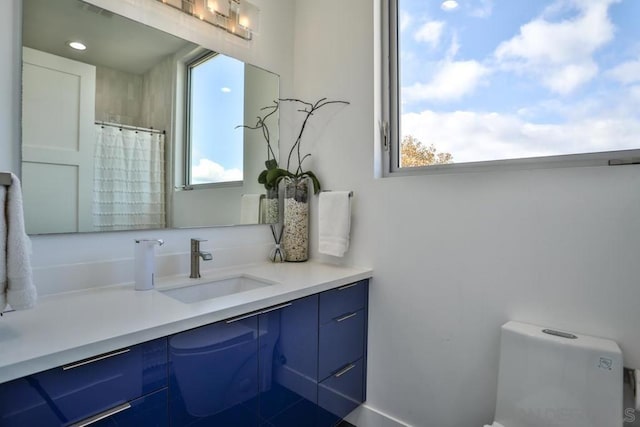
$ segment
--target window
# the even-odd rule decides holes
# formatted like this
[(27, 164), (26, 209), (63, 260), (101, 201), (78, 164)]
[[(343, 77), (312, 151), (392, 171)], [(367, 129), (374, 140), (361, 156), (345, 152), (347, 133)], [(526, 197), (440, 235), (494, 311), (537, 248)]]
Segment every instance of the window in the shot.
[(477, 166), (479, 162), (498, 161), (486, 165), (517, 163), (513, 159), (525, 159), (529, 162), (592, 160), (596, 162), (639, 154), (635, 151), (610, 152), (638, 149), (640, 132), (640, 26), (636, 24), (640, 13), (640, 3), (636, 0), (548, 0), (526, 1), (500, 0), (389, 0), (389, 67), (387, 76), (390, 89), (388, 118), (390, 126), (390, 153), (388, 157), (391, 172), (400, 172), (424, 166), (437, 170), (454, 169), (441, 164)]
[(236, 129), (236, 125), (244, 123), (244, 63), (235, 59), (210, 52), (187, 65), (187, 100), (187, 129), (186, 182), (187, 186), (243, 182), (243, 129)]

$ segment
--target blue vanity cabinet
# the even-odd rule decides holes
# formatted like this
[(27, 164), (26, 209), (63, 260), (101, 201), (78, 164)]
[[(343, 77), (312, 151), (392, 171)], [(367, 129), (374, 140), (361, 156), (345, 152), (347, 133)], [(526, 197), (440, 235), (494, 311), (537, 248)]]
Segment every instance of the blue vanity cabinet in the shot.
[(95, 425), (103, 427), (167, 427), (196, 426), (229, 427), (332, 427), (365, 400), (368, 280), (359, 282), (176, 334), (98, 356), (8, 382), (0, 385), (0, 427)]
[[(149, 412), (163, 411), (166, 415), (167, 357), (166, 338), (156, 340), (108, 353), (5, 383), (0, 385), (0, 426), (66, 426), (100, 418), (100, 425), (137, 426), (136, 419)], [(166, 416), (150, 419), (149, 426), (167, 426)]]
[(270, 427), (290, 427), (311, 426), (315, 424), (317, 405), (318, 315), (318, 294), (263, 310), (259, 316), (259, 369), (260, 381), (259, 410), (261, 426)]
[(121, 427), (125, 426), (132, 427), (152, 427), (169, 426), (168, 415), (168, 388), (166, 387), (157, 391), (139, 398), (130, 402), (122, 411), (119, 411), (110, 416), (92, 423), (90, 427)]
[(245, 427), (258, 425), (258, 338), (259, 334), (257, 313), (200, 327), (173, 335), (168, 339), (169, 357), (169, 417), (171, 426), (224, 426)]
[(365, 400), (366, 384), (366, 359), (368, 300), (368, 279), (359, 282), (324, 292), (320, 296), (319, 314), (320, 318), (319, 337), (319, 355), (318, 416), (316, 426), (321, 427), (332, 427), (358, 406)]

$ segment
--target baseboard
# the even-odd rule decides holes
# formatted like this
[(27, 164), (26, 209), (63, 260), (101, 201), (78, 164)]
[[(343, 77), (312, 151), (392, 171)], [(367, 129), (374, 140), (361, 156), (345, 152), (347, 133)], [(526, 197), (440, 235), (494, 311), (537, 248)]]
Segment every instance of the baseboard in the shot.
[(403, 422), (391, 416), (371, 407), (366, 404), (363, 404), (357, 408), (344, 419), (357, 427), (412, 427), (411, 425)]

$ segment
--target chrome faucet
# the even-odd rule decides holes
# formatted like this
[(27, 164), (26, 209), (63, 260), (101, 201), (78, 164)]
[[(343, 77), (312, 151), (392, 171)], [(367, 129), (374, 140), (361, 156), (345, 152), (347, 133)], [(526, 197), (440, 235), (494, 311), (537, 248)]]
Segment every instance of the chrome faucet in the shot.
[(200, 278), (200, 262), (199, 258), (202, 258), (203, 261), (209, 261), (213, 259), (211, 252), (200, 251), (200, 243), (207, 241), (204, 239), (197, 239), (191, 238), (191, 250), (190, 254), (191, 264), (190, 278)]

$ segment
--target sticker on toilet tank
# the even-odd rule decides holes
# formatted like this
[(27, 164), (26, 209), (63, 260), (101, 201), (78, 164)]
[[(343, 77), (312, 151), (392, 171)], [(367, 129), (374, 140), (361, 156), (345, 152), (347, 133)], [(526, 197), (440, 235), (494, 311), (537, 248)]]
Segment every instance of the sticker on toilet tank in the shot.
[(602, 369), (611, 370), (612, 370), (613, 364), (613, 359), (605, 357), (600, 357), (598, 367)]

